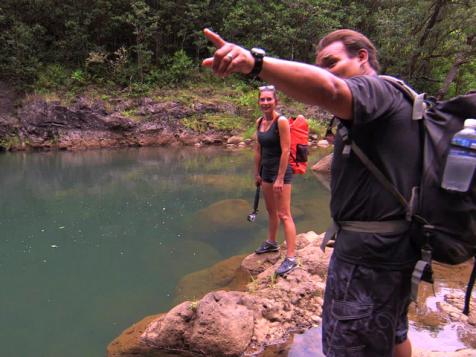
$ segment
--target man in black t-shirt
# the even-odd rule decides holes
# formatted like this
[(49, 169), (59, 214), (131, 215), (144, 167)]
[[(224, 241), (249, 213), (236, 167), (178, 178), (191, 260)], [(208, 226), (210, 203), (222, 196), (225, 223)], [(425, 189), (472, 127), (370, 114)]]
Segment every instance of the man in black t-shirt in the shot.
[[(404, 210), (392, 195), (385, 190), (354, 154), (343, 155), (343, 138), (338, 133), (335, 142), (331, 187), (331, 215), (339, 228), (334, 251), (330, 262), (323, 309), (323, 348), (326, 356), (411, 357), (411, 344), (407, 337), (407, 310), (409, 302), (411, 273), (419, 255), (410, 238)], [(406, 198), (410, 198), (412, 187), (417, 186), (420, 163), (420, 149), (417, 124), (410, 119), (412, 107), (399, 91), (377, 76), (379, 68), (376, 48), (363, 34), (349, 30), (333, 31), (318, 43), (315, 66), (267, 57), (261, 49), (247, 50), (226, 41), (206, 28), (205, 35), (217, 48), (214, 56), (203, 61), (203, 66), (212, 68), (216, 75), (225, 76), (236, 72), (259, 77), (290, 96), (305, 103), (318, 105), (336, 116), (355, 142)], [(389, 224), (381, 225), (382, 220), (396, 224), (389, 232)]]

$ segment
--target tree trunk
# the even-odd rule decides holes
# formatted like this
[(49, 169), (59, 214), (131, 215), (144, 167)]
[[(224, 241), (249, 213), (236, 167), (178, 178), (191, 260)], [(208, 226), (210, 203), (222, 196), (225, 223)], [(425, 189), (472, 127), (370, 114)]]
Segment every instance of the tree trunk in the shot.
[(466, 62), (466, 58), (465, 53), (461, 52), (460, 52), (456, 54), (455, 59), (444, 81), (442, 86), (438, 91), (436, 95), (436, 96), (438, 100), (442, 100), (444, 98), (448, 91), (449, 87), (453, 82), (456, 78), (458, 74), (460, 66)]
[(429, 36), (432, 29), (435, 25), (437, 23), (438, 17), (445, 4), (448, 0), (436, 0), (432, 6), (433, 10), (421, 37), (413, 54), (410, 63), (409, 71), (410, 77), (414, 76), (416, 65), (421, 52), (422, 48), (425, 44)]
[(468, 60), (471, 56), (471, 50), (473, 41), (476, 37), (476, 35), (467, 36), (466, 45), (468, 45), (470, 49), (469, 51), (462, 50), (456, 54), (455, 59), (445, 79), (441, 88), (437, 91), (436, 97), (440, 100), (444, 98), (448, 91), (450, 85), (454, 82), (457, 77), (459, 73), (460, 66), (468, 62)]

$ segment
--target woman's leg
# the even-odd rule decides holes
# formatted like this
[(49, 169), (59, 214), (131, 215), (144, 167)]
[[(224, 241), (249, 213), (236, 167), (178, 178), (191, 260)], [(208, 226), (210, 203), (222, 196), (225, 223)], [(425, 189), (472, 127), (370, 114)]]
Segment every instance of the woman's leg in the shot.
[(273, 183), (262, 182), (262, 187), (263, 195), (265, 199), (265, 203), (268, 214), (268, 241), (272, 242), (276, 242), (277, 233), (279, 226), (279, 221), (278, 212), (273, 192)]
[(283, 221), (284, 232), (287, 245), (287, 257), (295, 257), (296, 243), (296, 230), (294, 222), (291, 213), (291, 196), (292, 184), (284, 184), (282, 192), (273, 192), (274, 196), (275, 204), (277, 208), (277, 215), (282, 223)]

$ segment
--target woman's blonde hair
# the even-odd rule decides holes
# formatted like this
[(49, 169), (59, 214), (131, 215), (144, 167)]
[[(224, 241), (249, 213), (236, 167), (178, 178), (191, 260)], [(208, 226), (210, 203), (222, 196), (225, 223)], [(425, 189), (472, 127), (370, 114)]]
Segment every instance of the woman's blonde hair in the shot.
[(260, 98), (261, 93), (264, 92), (272, 92), (275, 100), (279, 99), (277, 98), (276, 89), (274, 85), (263, 85), (265, 86), (261, 86), (258, 88), (259, 90), (258, 98)]

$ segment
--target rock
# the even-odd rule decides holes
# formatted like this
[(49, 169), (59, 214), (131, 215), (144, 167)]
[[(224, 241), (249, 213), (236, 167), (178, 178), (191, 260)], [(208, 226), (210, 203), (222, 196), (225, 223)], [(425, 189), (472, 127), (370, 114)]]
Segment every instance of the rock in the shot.
[(122, 334), (111, 342), (107, 347), (107, 356), (114, 357), (150, 356), (152, 357), (160, 355), (149, 354), (152, 352), (150, 347), (142, 341), (141, 336), (148, 326), (162, 315), (155, 315), (147, 317), (133, 325), (122, 333)]
[(144, 344), (150, 346), (154, 350), (164, 350), (171, 349), (198, 352), (206, 356), (240, 356), (250, 343), (253, 332), (254, 313), (241, 303), (243, 293), (218, 291), (210, 293), (197, 303), (184, 302), (150, 324), (140, 338)]
[(239, 136), (233, 136), (231, 137), (227, 140), (227, 144), (232, 144), (236, 145), (240, 144), (243, 140), (243, 137)]
[(319, 276), (323, 280), (325, 280), (327, 272), (327, 268), (330, 257), (332, 253), (332, 249), (326, 249), (324, 253), (320, 248), (320, 241), (316, 241), (311, 244), (303, 249), (299, 251), (299, 260), (301, 264), (307, 267), (307, 269), (311, 274)]
[[(187, 177), (187, 181), (191, 184), (198, 185), (208, 185), (213, 186), (215, 190), (222, 190), (226, 192), (242, 190), (246, 190), (252, 187), (253, 183), (251, 177), (245, 176), (238, 176), (234, 175), (234, 176), (215, 174), (195, 174)], [(248, 211), (244, 217), (249, 213)], [(240, 202), (240, 206), (243, 204)], [(251, 206), (249, 209), (251, 210)]]
[(320, 159), (317, 163), (313, 165), (311, 169), (316, 172), (330, 173), (333, 155), (332, 153), (328, 155), (327, 155)]
[(319, 234), (319, 235), (314, 232), (314, 231), (310, 231), (306, 233), (302, 233), (304, 236), (310, 243), (316, 240), (318, 240), (321, 242), (324, 237), (325, 233)]
[(320, 147), (327, 148), (329, 146), (329, 142), (328, 141), (324, 139), (325, 140), (319, 140), (317, 144)]
[[(4, 104), (0, 110), (0, 149), (9, 150), (24, 150), (30, 148), (63, 149), (72, 150), (92, 148), (135, 146), (197, 145), (201, 140), (206, 146), (225, 143), (225, 131), (211, 131), (204, 135), (186, 129), (181, 120), (188, 117), (211, 113), (236, 114), (236, 107), (230, 104), (196, 103), (190, 105), (172, 101), (158, 102), (151, 98), (143, 98), (142, 100), (118, 99), (111, 98), (107, 103), (95, 98), (79, 97), (71, 104), (66, 105), (58, 101), (48, 101), (38, 96), (26, 96), (18, 109), (13, 105), (18, 95), (11, 90), (5, 91), (0, 82), (0, 103)], [(133, 120), (126, 111), (134, 114)]]
[(248, 227), (251, 229), (250, 225), (246, 226), (246, 217), (249, 213), (250, 209), (250, 203), (241, 199), (230, 199), (216, 202), (207, 207), (200, 210), (193, 215), (191, 219), (192, 223), (193, 231), (202, 233), (209, 232), (211, 228), (215, 231), (224, 231), (230, 229), (244, 228)]
[(199, 299), (209, 291), (225, 289), (226, 290), (244, 290), (249, 280), (249, 274), (241, 269), (241, 263), (243, 260), (244, 256), (235, 256), (218, 263), (206, 269), (188, 274), (181, 279), (177, 285), (175, 293), (177, 304), (185, 300), (194, 300)]
[(102, 119), (106, 125), (107, 128), (111, 130), (115, 130), (128, 131), (132, 129), (136, 126), (134, 122), (118, 113), (113, 113), (112, 115), (106, 116), (102, 118)]
[(203, 144), (208, 145), (216, 145), (221, 144), (223, 143), (223, 139), (217, 134), (207, 134), (201, 140)]
[(188, 146), (192, 146), (197, 144), (198, 142), (199, 144), (199, 138), (191, 133), (186, 132), (181, 134), (180, 133), (179, 139), (182, 144)]
[(252, 254), (248, 256), (242, 261), (241, 266), (242, 269), (249, 272), (252, 276), (256, 276), (275, 264), (279, 260), (281, 256), (280, 252), (271, 252), (273, 253), (259, 254), (261, 255), (256, 254)]
[[(320, 241), (314, 231), (299, 235), (298, 254), (299, 266), (285, 277), (275, 277), (274, 273), (284, 257), (279, 252), (260, 255), (252, 254), (241, 261), (241, 269), (254, 277), (247, 287), (248, 293), (219, 291), (206, 294), (201, 300), (184, 302), (152, 321), (140, 336), (130, 343), (130, 349), (121, 344), (121, 353), (113, 356), (129, 356), (136, 350), (146, 355), (142, 348), (147, 345), (151, 354), (167, 351), (177, 351), (177, 356), (183, 356), (182, 351), (210, 356), (235, 356), (248, 355), (261, 350), (266, 346), (275, 344), (286, 339), (292, 331), (309, 328), (320, 322), (323, 290), (325, 285), (322, 278), (325, 274), (326, 266), (320, 263), (328, 259), (331, 250), (327, 250), (326, 254), (317, 251)], [(180, 285), (192, 285), (191, 290), (199, 291), (199, 287), (208, 279), (222, 285), (233, 282), (232, 273), (238, 264), (240, 257), (236, 257), (227, 261), (219, 263), (209, 269), (191, 274), (183, 279)], [(317, 256), (316, 262), (310, 264), (313, 254)], [(116, 341), (124, 341), (125, 331)], [(113, 351), (111, 345), (107, 351)], [(318, 271), (321, 266), (324, 271)]]
[(472, 314), (468, 319), (468, 323), (472, 325), (472, 326), (476, 326), (476, 316)]
[(217, 293), (210, 293), (201, 300), (197, 310), (198, 321), (191, 333), (190, 342), (192, 346), (198, 346), (197, 350), (205, 352), (205, 355), (240, 356), (252, 340), (254, 319), (253, 312), (248, 309), (240, 303), (241, 298), (243, 294), (235, 293), (215, 292)]

